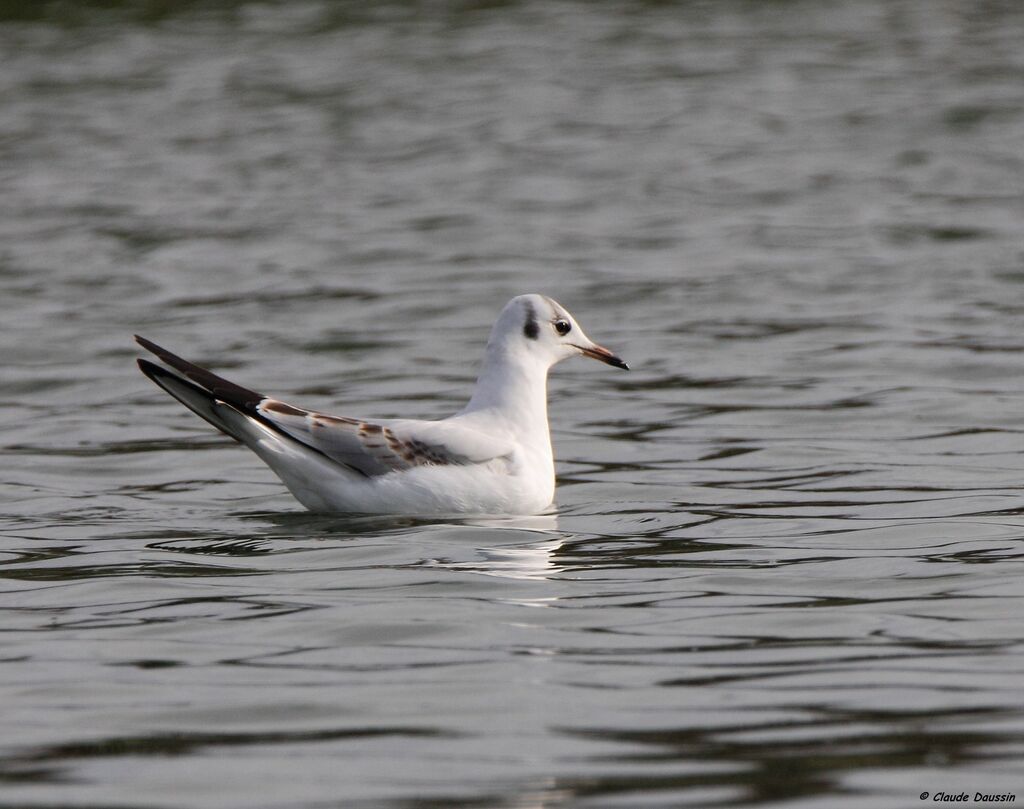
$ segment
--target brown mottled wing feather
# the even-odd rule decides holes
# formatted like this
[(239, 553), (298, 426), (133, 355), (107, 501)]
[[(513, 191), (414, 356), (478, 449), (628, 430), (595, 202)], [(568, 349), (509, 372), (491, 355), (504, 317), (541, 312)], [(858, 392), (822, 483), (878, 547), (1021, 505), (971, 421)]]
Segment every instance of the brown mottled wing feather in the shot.
[(359, 435), (365, 448), (381, 461), (393, 469), (406, 469), (414, 466), (433, 465), (464, 465), (475, 463), (470, 458), (440, 444), (433, 444), (410, 435), (408, 430), (395, 429), (377, 424), (364, 422), (360, 424)]
[(279, 429), (301, 442), (315, 448), (333, 460), (351, 467), (369, 476), (382, 475), (395, 468), (380, 460), (364, 443), (364, 424), (361, 420), (326, 415), (298, 408), (273, 399), (266, 399), (258, 407), (259, 413)]
[(494, 440), (473, 430), (445, 428), (441, 422), (396, 421), (384, 423), (328, 415), (299, 409), (268, 398), (259, 405), (258, 411), (279, 429), (337, 461), (372, 476), (424, 466), (465, 465), (484, 463), (495, 458), (511, 454), (513, 448), (511, 443)]

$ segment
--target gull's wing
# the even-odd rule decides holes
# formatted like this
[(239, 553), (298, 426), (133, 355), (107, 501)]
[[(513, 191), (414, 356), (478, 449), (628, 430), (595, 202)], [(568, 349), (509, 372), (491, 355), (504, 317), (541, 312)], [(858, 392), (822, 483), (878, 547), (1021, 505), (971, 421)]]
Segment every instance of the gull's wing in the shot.
[(263, 399), (256, 408), (261, 416), (283, 432), (332, 459), (371, 476), (406, 470), (419, 466), (468, 465), (481, 464), (513, 454), (514, 446), (510, 440), (494, 437), (449, 421), (432, 422), (428, 421), (394, 420), (369, 421), (328, 415), (295, 407), (273, 399)]
[(511, 455), (515, 446), (510, 440), (494, 437), (450, 420), (437, 422), (404, 420), (369, 421), (328, 415), (292, 406), (236, 384), (177, 356), (144, 338), (136, 337), (137, 342), (184, 376), (173, 374), (145, 360), (139, 360), (140, 369), (155, 382), (217, 428), (246, 444), (245, 430), (239, 433), (238, 424), (224, 418), (219, 409), (225, 406), (348, 468), (370, 477), (427, 465), (474, 465)]

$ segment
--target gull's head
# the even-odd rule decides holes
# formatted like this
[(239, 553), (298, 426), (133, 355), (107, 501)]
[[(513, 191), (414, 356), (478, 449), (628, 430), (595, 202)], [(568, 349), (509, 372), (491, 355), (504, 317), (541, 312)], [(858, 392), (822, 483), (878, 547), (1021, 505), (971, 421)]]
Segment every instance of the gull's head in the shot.
[(537, 294), (515, 296), (503, 309), (494, 327), (488, 344), (490, 348), (540, 364), (546, 368), (572, 356), (583, 355), (628, 370), (628, 365), (612, 352), (589, 339), (569, 312), (551, 298)]

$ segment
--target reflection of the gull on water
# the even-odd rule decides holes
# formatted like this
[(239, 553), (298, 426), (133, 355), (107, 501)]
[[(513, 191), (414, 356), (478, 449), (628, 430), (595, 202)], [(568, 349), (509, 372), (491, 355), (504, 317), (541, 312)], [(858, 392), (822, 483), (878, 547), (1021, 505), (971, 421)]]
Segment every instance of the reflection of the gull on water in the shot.
[[(394, 537), (397, 543), (408, 545), (412, 535), (422, 541), (426, 554), (413, 565), (522, 580), (541, 580), (563, 571), (565, 567), (553, 561), (570, 536), (560, 531), (557, 515), (468, 517), (428, 518), (363, 515), (327, 515), (295, 512), (282, 514), (248, 513), (238, 515), (249, 522), (269, 523), (273, 529), (261, 531), (258, 539), (247, 533), (244, 545), (234, 542), (217, 544), (218, 554), (223, 555), (228, 544), (242, 548), (244, 553), (251, 554), (255, 549), (268, 550), (267, 543), (274, 541), (281, 547), (327, 541), (359, 541), (377, 537)], [(204, 534), (204, 545), (209, 545), (208, 537)], [(190, 551), (196, 552), (196, 545), (190, 545)], [(438, 541), (445, 547), (439, 552)]]
[(566, 536), (558, 531), (558, 520), (554, 514), (522, 517), (478, 518), (462, 520), (463, 525), (490, 529), (487, 536), (499, 539), (499, 532), (492, 529), (503, 529), (511, 532), (516, 538), (510, 537), (508, 542), (498, 542), (474, 548), (477, 558), (465, 561), (434, 562), (439, 566), (454, 570), (469, 571), (485, 575), (524, 580), (547, 578), (563, 569), (552, 561), (555, 553), (566, 540)]

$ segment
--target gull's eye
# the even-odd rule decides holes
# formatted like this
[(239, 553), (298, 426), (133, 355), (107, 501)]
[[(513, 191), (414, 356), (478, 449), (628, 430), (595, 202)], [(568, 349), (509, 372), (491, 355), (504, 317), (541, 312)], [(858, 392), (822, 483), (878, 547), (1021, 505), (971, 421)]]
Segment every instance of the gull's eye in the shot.
[(560, 336), (563, 336), (571, 330), (571, 325), (566, 319), (558, 319), (553, 322), (553, 327)]

